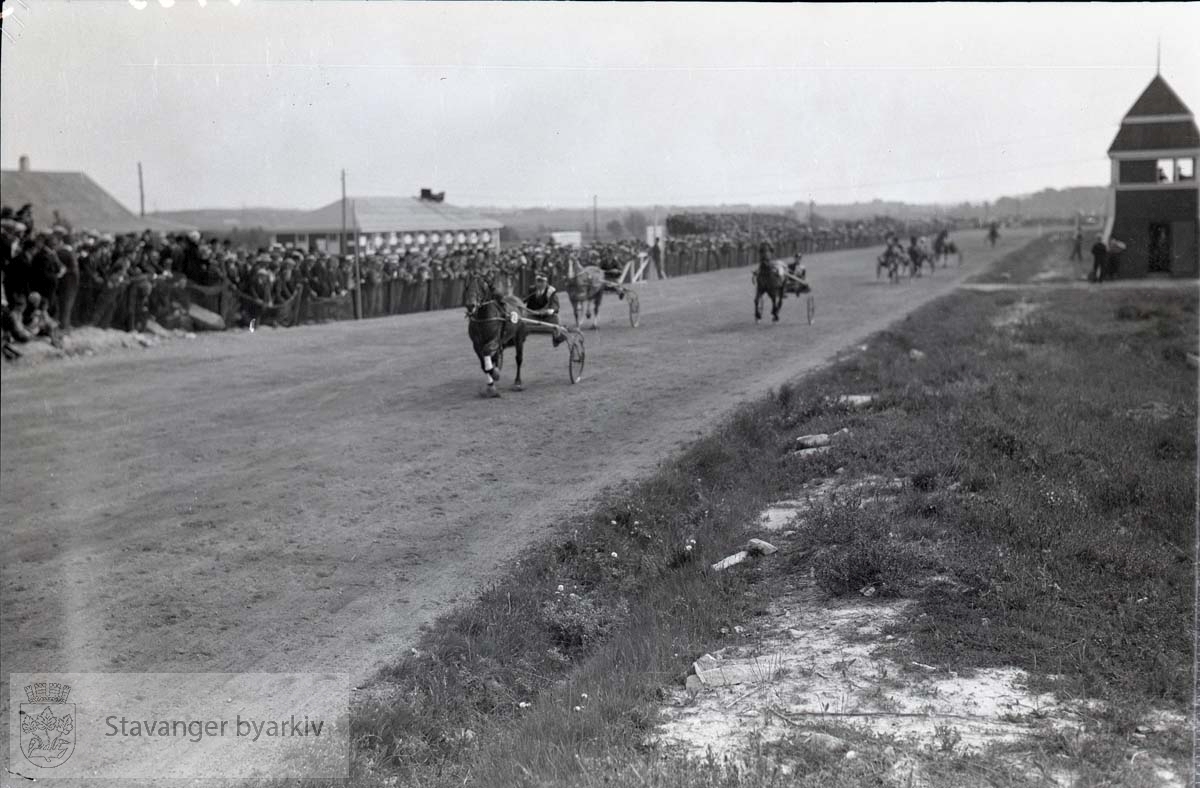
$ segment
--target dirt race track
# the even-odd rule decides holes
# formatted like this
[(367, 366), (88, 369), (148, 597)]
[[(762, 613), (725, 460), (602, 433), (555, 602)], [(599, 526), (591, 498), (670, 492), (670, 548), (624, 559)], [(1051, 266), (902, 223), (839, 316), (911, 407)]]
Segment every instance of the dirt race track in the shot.
[(0, 441), (3, 606), (0, 659), (9, 671), (142, 672), (337, 671), (360, 680), (411, 642), (418, 626), (476, 589), (503, 562), (612, 484), (650, 472), (661, 459), (704, 432), (739, 402), (786, 381), (939, 294), (1031, 236), (1009, 230), (994, 251), (976, 234), (959, 234), (967, 264), (897, 285), (875, 281), (875, 249), (813, 255), (806, 260), (816, 297), (816, 323), (806, 325), (802, 301), (787, 299), (780, 324), (753, 322), (749, 268), (641, 284), (641, 328), (630, 328), (625, 304), (606, 297), (599, 332), (586, 331), (587, 367), (583, 383), (569, 385), (566, 346), (552, 350), (548, 336), (533, 336), (527, 348), (524, 392), (510, 392), (514, 359), (506, 356), (501, 400), (480, 398), (481, 377), (460, 310), (290, 329), (210, 335), (144, 350), (4, 371)]

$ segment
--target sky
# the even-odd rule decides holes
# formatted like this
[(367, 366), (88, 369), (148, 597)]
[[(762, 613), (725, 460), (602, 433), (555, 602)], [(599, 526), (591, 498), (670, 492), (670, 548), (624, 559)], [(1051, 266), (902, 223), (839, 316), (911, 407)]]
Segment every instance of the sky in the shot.
[(34, 169), (84, 171), (135, 211), (138, 203), (137, 162), (144, 164), (147, 210), (253, 206), (314, 208), (339, 198), (342, 167), (352, 195), (408, 195), (430, 186), (455, 204), (513, 206), (632, 205), (841, 203), (878, 198), (914, 202), (974, 202), (1051, 187), (1108, 183), (1106, 152), (1122, 116), (1152, 77), (1161, 41), (1162, 73), (1189, 106), (1200, 107), (1200, 4), (839, 4), (358, 2), (339, 0), (5, 0), (0, 70), (0, 163), (9, 170), (27, 153)]

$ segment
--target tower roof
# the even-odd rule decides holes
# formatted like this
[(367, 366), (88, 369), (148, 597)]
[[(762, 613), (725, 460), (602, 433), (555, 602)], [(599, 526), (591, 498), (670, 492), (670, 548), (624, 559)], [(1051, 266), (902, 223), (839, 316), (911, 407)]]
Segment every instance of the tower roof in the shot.
[(1168, 115), (1191, 115), (1191, 111), (1160, 74), (1156, 74), (1152, 80), (1126, 114), (1125, 118)]
[(1109, 153), (1137, 151), (1160, 151), (1200, 148), (1200, 133), (1191, 112), (1162, 76), (1156, 74), (1124, 117), (1120, 128), (1109, 149)]

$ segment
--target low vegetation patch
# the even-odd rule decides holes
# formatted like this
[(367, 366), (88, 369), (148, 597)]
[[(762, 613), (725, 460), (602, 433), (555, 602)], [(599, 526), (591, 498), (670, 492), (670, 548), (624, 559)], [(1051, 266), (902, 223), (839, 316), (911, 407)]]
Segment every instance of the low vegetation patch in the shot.
[(1070, 261), (1074, 230), (1059, 229), (1039, 236), (1024, 247), (1006, 256), (1003, 264), (993, 266), (984, 271), (969, 278), (969, 282), (986, 283), (1014, 283), (1062, 282), (1080, 279), (1086, 271), (1090, 271), (1091, 261), (1089, 249), (1091, 235), (1085, 233), (1084, 260)]
[[(577, 785), (660, 786), (1043, 785), (1060, 777), (1086, 785), (1125, 784), (1136, 755), (1179, 767), (1188, 754), (1183, 732), (1154, 722), (1156, 712), (1187, 713), (1191, 689), (1196, 375), (1182, 359), (1197, 350), (1195, 291), (1098, 291), (962, 292), (929, 305), (827, 368), (742, 409), (721, 428), (638, 484), (612, 493), (601, 510), (566, 525), (562, 539), (532, 551), (475, 601), (428, 627), (416, 649), (357, 695), (352, 720), (354, 785)], [(868, 598), (899, 611), (878, 644), (892, 659), (954, 672), (1017, 668), (1029, 677), (1030, 690), (1087, 704), (1079, 726), (1040, 739), (1036, 774), (998, 748), (968, 757), (950, 725), (920, 749), (839, 719), (810, 720), (792, 734), (754, 748), (735, 763), (684, 759), (655, 742), (661, 707), (701, 654), (750, 643), (781, 587), (803, 576), (829, 604)], [(889, 495), (827, 500), (787, 527), (779, 553), (717, 573), (708, 567), (761, 532), (758, 512), (819, 479), (904, 479)], [(842, 430), (826, 453), (794, 456), (796, 436)], [(1038, 308), (998, 329), (994, 320), (1024, 298)], [(823, 747), (814, 730), (850, 742), (855, 757)], [(1044, 238), (1009, 257), (1014, 266), (1046, 252)], [(865, 408), (837, 403), (847, 393), (875, 395)]]

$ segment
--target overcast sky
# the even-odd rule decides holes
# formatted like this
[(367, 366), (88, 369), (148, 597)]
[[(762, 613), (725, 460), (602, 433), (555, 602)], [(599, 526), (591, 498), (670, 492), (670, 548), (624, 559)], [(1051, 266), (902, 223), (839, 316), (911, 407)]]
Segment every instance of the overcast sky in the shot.
[(340, 168), (347, 168), (350, 194), (412, 194), (429, 185), (459, 204), (586, 205), (595, 193), (604, 204), (844, 202), (876, 198), (916, 201), (976, 201), (1043, 188), (1107, 183), (1106, 150), (1122, 116), (1154, 74), (1156, 43), (1162, 39), (1163, 74), (1192, 108), (1200, 107), (1200, 4), (1030, 5), (819, 5), (444, 3), (229, 0), (151, 0), (139, 11), (130, 0), (6, 0), (0, 81), (0, 161), (9, 169), (27, 152), (35, 169), (83, 170), (136, 210), (138, 160), (146, 170), (147, 210), (237, 206), (314, 207), (338, 198)]

